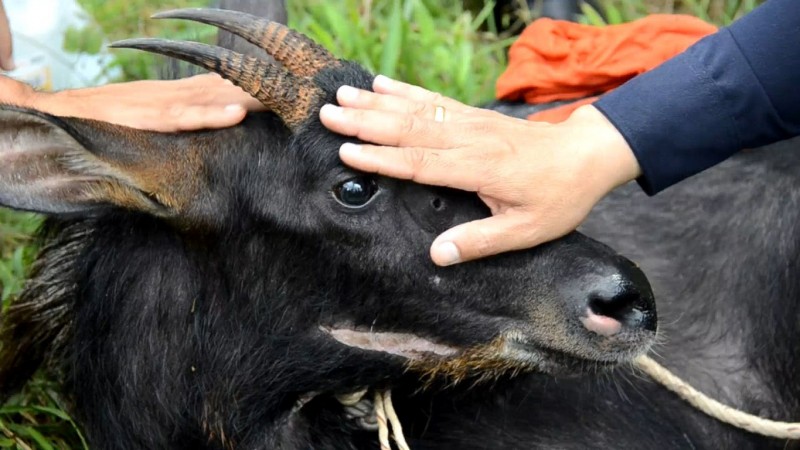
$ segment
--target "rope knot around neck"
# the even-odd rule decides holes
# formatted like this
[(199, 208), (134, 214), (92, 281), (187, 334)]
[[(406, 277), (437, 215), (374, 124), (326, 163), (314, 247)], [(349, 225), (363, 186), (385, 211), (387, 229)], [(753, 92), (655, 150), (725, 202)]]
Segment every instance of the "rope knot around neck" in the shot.
[[(641, 370), (655, 381), (676, 394), (695, 408), (714, 419), (740, 429), (767, 437), (788, 440), (800, 440), (800, 423), (783, 422), (770, 420), (741, 411), (723, 404), (700, 392), (648, 356), (644, 355), (634, 360), (634, 366)], [(410, 450), (404, 435), (401, 423), (394, 408), (390, 389), (379, 390), (375, 389), (372, 401), (373, 411), (381, 450), (394, 450), (389, 439), (390, 434), (398, 450)], [(335, 396), (337, 400), (346, 407), (352, 407), (364, 401), (369, 391), (367, 387), (354, 392)]]

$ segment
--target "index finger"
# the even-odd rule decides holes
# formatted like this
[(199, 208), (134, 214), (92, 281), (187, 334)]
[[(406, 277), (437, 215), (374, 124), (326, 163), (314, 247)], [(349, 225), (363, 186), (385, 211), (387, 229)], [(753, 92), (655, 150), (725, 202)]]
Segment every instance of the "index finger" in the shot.
[(448, 187), (470, 191), (477, 191), (483, 168), (476, 164), (474, 159), (465, 157), (463, 150), (459, 149), (445, 150), (421, 147), (388, 147), (347, 143), (341, 146), (339, 154), (344, 163), (359, 170), (370, 173), (375, 173), (389, 177), (410, 180), (418, 183)]
[(405, 114), (387, 111), (344, 108), (329, 104), (325, 104), (320, 110), (319, 117), (324, 126), (337, 133), (347, 136), (352, 136), (364, 141), (382, 145), (403, 146), (418, 146), (432, 148), (455, 148), (463, 144), (464, 129), (465, 125), (460, 123), (458, 113), (447, 112), (448, 118), (446, 122), (437, 122), (432, 115), (429, 120), (421, 118), (414, 114)]
[(421, 87), (395, 80), (382, 75), (377, 75), (373, 82), (373, 88), (376, 93), (392, 95), (405, 98), (412, 101), (420, 103), (425, 103), (433, 105), (440, 105), (454, 111), (464, 111), (473, 109), (474, 108), (438, 93), (430, 91)]

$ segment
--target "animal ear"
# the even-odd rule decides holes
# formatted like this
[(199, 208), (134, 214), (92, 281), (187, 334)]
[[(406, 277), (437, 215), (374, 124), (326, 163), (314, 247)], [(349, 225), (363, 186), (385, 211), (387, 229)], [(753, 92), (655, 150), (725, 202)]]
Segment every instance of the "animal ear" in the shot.
[(196, 153), (178, 154), (158, 140), (155, 134), (88, 120), (56, 118), (36, 111), (7, 106), (0, 106), (0, 206), (49, 214), (79, 214), (113, 206), (164, 216), (176, 215), (187, 206), (191, 192), (195, 192), (202, 159)]

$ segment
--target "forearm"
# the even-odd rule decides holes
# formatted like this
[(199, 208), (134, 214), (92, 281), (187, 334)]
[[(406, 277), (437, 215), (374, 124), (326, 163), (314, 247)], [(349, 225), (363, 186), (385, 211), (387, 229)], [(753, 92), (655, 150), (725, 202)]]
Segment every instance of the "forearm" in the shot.
[(795, 0), (770, 0), (731, 27), (704, 39), (684, 53), (601, 98), (596, 105), (621, 132), (632, 148), (643, 172), (639, 182), (648, 193), (653, 194), (683, 179), (718, 163), (741, 149), (760, 146), (800, 134), (800, 91), (795, 86), (800, 69), (800, 3)]

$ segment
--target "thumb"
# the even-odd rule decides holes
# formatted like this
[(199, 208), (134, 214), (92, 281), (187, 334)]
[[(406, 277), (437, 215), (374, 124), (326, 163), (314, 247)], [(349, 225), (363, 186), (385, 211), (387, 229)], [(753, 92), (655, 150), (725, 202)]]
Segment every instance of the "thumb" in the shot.
[(459, 225), (441, 234), (432, 244), (430, 254), (435, 264), (442, 266), (446, 266), (509, 251), (533, 247), (549, 239), (536, 228), (526, 214), (509, 212), (484, 219), (474, 221)]

